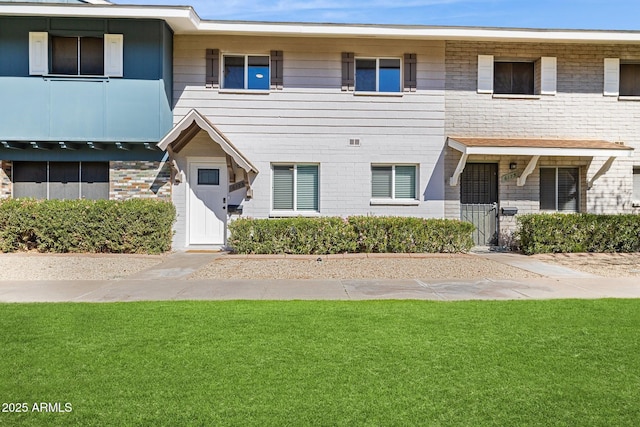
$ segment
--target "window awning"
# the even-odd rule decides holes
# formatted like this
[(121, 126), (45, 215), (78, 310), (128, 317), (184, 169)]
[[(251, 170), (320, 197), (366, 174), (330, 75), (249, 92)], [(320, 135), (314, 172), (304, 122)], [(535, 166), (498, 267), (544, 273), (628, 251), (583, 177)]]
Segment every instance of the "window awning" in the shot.
[(482, 138), (448, 137), (447, 143), (449, 147), (461, 152), (462, 156), (454, 173), (450, 180), (450, 185), (455, 186), (458, 182), (469, 155), (527, 156), (531, 156), (531, 160), (518, 179), (518, 185), (523, 186), (528, 176), (534, 169), (540, 156), (594, 157), (608, 157), (608, 159), (590, 181), (590, 185), (599, 177), (607, 171), (616, 157), (629, 157), (633, 155), (633, 148), (617, 143), (600, 140), (541, 139), (535, 138)]

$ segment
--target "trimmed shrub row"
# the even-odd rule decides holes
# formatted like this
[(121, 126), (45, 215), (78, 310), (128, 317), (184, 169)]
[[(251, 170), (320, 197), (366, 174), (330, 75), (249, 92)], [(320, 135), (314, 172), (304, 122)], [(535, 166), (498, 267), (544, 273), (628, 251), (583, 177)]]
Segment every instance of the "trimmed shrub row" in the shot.
[(7, 199), (0, 202), (0, 251), (9, 252), (24, 250), (36, 250), (40, 252), (113, 253), (160, 253), (171, 249), (172, 225), (176, 216), (175, 208), (170, 202), (138, 199), (125, 201), (55, 200), (38, 201), (30, 199)]
[(412, 218), (413, 217), (380, 217), (354, 216), (346, 219), (335, 217), (271, 219), (260, 219), (242, 218), (234, 221), (229, 225), (230, 235), (229, 244), (235, 252), (245, 254), (330, 254), (362, 252), (379, 253), (461, 252), (468, 251), (473, 245), (471, 234), (474, 228), (471, 224), (453, 220)]
[(526, 254), (549, 253), (595, 252), (640, 252), (640, 216), (627, 214), (613, 215), (579, 214), (529, 214), (517, 217), (519, 228), (516, 236), (520, 241), (521, 250)]

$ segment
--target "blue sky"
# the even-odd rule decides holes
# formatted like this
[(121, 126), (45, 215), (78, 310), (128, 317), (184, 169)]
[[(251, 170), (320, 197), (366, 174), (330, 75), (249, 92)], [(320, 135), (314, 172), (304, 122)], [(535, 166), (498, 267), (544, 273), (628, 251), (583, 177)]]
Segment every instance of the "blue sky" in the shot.
[(342, 23), (404, 24), (458, 26), (477, 26), (537, 28), (633, 30), (640, 30), (640, 0), (441, 0), (278, 0), (272, 1), (252, 0), (110, 0), (120, 4), (173, 5), (191, 5), (202, 19), (225, 20), (275, 21)]

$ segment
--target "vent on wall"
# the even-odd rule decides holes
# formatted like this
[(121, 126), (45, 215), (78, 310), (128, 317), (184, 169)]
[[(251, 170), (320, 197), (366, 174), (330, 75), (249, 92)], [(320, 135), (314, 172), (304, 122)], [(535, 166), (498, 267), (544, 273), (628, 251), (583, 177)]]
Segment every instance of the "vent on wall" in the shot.
[(359, 138), (355, 138), (353, 139), (349, 139), (349, 146), (354, 147), (359, 147), (361, 144), (361, 142)]

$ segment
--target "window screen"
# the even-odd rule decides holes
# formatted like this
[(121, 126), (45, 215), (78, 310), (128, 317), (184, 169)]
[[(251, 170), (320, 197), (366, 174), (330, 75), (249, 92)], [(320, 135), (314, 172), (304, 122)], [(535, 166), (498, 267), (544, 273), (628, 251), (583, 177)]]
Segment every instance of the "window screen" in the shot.
[(357, 59), (356, 61), (355, 90), (358, 91), (376, 91), (376, 59)]
[(51, 38), (52, 60), (52, 74), (74, 75), (78, 75), (78, 44), (77, 37), (60, 37), (56, 36)]
[(530, 62), (494, 62), (494, 93), (499, 94), (515, 94), (534, 95), (534, 63)]
[(619, 92), (620, 96), (640, 96), (640, 64), (620, 64), (620, 87)]
[(66, 37), (54, 36), (51, 39), (52, 51), (52, 73), (66, 75), (104, 75), (104, 42), (102, 38), (98, 37)]
[(224, 56), (224, 88), (237, 89), (244, 89), (244, 56)]

